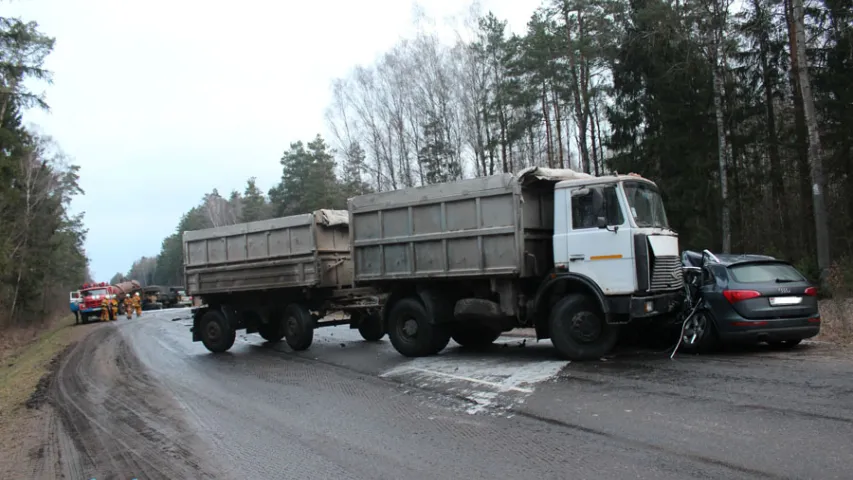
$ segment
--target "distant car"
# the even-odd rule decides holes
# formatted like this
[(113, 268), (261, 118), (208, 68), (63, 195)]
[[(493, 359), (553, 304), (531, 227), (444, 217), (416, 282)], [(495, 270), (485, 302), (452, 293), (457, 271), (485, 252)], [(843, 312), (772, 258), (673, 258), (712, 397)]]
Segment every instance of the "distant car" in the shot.
[(682, 263), (686, 267), (685, 278), (690, 288), (703, 299), (703, 304), (683, 328), (682, 348), (695, 351), (707, 350), (720, 343), (752, 343), (765, 342), (773, 347), (782, 349), (793, 348), (803, 340), (818, 335), (820, 328), (820, 317), (817, 298), (817, 289), (790, 263), (764, 255), (730, 255), (685, 251), (682, 255)]

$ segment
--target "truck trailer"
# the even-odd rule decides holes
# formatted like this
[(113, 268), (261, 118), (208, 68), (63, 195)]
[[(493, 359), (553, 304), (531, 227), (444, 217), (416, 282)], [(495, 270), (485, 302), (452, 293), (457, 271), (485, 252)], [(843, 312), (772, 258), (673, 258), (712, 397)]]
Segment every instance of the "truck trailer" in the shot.
[[(285, 338), (293, 349), (309, 348), (314, 327), (347, 323), (360, 330), (365, 339), (378, 340), (387, 332), (396, 351), (414, 358), (438, 353), (453, 339), (462, 346), (475, 347), (493, 343), (501, 333), (518, 327), (534, 327), (539, 339), (550, 338), (560, 356), (574, 360), (599, 358), (615, 346), (620, 325), (643, 321), (651, 326), (676, 321), (683, 302), (683, 284), (677, 234), (670, 229), (657, 185), (637, 175), (592, 176), (570, 170), (531, 168), (519, 172), (351, 197), (347, 211), (320, 211), (309, 214), (184, 233), (186, 286), (192, 295), (202, 296), (204, 305), (194, 311), (193, 337), (212, 351), (226, 351), (233, 343), (236, 328), (257, 331), (270, 342)], [(343, 311), (347, 318), (329, 319), (329, 312)]]

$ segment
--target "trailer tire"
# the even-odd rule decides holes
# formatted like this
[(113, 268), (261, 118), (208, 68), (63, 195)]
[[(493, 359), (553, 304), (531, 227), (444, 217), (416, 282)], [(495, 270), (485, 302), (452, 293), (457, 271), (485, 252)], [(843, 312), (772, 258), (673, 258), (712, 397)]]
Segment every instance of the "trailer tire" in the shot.
[(310, 312), (304, 306), (297, 304), (290, 304), (285, 308), (284, 315), (284, 336), (288, 345), (295, 351), (300, 351), (308, 349), (311, 345), (313, 341), (314, 326)]
[(236, 336), (236, 331), (221, 312), (214, 310), (210, 310), (203, 315), (200, 324), (202, 341), (204, 345), (210, 352), (217, 353), (221, 353), (227, 351), (233, 346)]
[(417, 298), (409, 297), (399, 300), (393, 306), (389, 314), (389, 337), (394, 348), (401, 354), (408, 357), (419, 357), (431, 355), (439, 352), (450, 342), (450, 330), (447, 324), (436, 324), (430, 321), (429, 316), (424, 306)]
[(580, 294), (573, 294), (562, 299), (552, 308), (549, 320), (550, 336), (553, 344), (561, 357), (570, 360), (586, 360), (597, 359), (610, 352), (618, 341), (618, 327), (606, 323), (602, 313), (595, 302), (587, 296)]
[(268, 342), (275, 343), (280, 342), (285, 335), (285, 327), (283, 319), (279, 316), (273, 316), (268, 323), (258, 323), (258, 332), (261, 337)]
[(482, 348), (490, 345), (500, 336), (501, 332), (497, 330), (492, 329), (479, 325), (466, 325), (465, 323), (454, 325), (452, 339), (457, 343), (463, 347), (472, 348)]
[(375, 342), (380, 340), (385, 336), (385, 332), (381, 317), (381, 316), (375, 313), (363, 315), (358, 326), (358, 330), (363, 339), (369, 342)]

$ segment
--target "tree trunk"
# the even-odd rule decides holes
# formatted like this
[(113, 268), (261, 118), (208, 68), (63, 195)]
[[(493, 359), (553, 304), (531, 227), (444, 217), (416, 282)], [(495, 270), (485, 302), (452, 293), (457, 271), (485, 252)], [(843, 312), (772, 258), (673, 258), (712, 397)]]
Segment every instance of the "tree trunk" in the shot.
[[(780, 156), (774, 106), (773, 105), (773, 86), (771, 82), (771, 69), (768, 62), (769, 44), (766, 32), (762, 32), (759, 47), (759, 57), (761, 65), (767, 129), (768, 152), (770, 167), (771, 195), (775, 204), (774, 223), (780, 227), (780, 231), (786, 233), (791, 231), (788, 220), (789, 213)], [(790, 255), (793, 251), (789, 235), (783, 234), (780, 239), (782, 248), (786, 255)], [(753, 6), (757, 12), (761, 9), (759, 0), (753, 0)]]
[(586, 137), (588, 129), (587, 120), (584, 115), (584, 110), (582, 106), (582, 97), (580, 91), (580, 80), (578, 72), (578, 63), (574, 48), (572, 37), (568, 6), (564, 4), (563, 11), (567, 41), (567, 51), (569, 59), (569, 70), (572, 81), (572, 88), (576, 118), (578, 123), (578, 137), (577, 141), (581, 156), (581, 160), (582, 170), (586, 173), (591, 173), (588, 149), (586, 143)]
[(785, 13), (788, 30), (789, 49), (792, 61), (789, 76), (793, 97), (796, 141), (795, 139), (795, 149), (797, 156), (797, 167), (799, 186), (801, 211), (800, 222), (797, 229), (801, 234), (802, 250), (811, 250), (815, 248), (814, 231), (809, 225), (810, 221), (814, 214), (812, 202), (805, 201), (811, 196), (810, 168), (808, 158), (808, 145), (807, 130), (799, 79), (799, 71), (797, 59), (796, 30), (793, 18), (792, 9), (790, 0), (785, 0)]
[(547, 106), (547, 91), (546, 86), (543, 82), (542, 88), (541, 103), (543, 118), (545, 123), (546, 137), (546, 154), (547, 164), (549, 168), (553, 168), (554, 164), (552, 152), (552, 139), (550, 115)]
[(562, 140), (563, 140), (561, 114), (558, 96), (555, 90), (551, 88), (552, 98), (557, 138), (556, 142), (554, 142), (558, 152), (559, 168), (565, 168), (564, 151)]
[(825, 286), (830, 262), (829, 233), (824, 195), (825, 183), (822, 161), (822, 150), (820, 136), (817, 125), (816, 111), (810, 82), (806, 52), (806, 47), (803, 0), (792, 0), (792, 10), (795, 28), (796, 52), (796, 61), (798, 68), (798, 75), (809, 141), (808, 154), (811, 173), (812, 187), (812, 194), (815, 222), (815, 235), (817, 246), (817, 253), (821, 284)]
[[(727, 178), (728, 152), (722, 105), (722, 92), (723, 88), (719, 62), (719, 58), (715, 58), (713, 68), (713, 92), (718, 144), (718, 159), (720, 182), (720, 189), (722, 206), (721, 219), (722, 241), (722, 253), (730, 253), (731, 249), (731, 225), (728, 192)], [(715, 46), (718, 54), (720, 50)]]

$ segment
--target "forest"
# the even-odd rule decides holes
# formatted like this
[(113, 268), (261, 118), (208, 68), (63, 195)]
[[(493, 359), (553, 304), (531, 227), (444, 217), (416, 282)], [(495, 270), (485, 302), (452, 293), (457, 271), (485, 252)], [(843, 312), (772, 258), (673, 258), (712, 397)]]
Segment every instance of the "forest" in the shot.
[(281, 157), (282, 180), (268, 192), (261, 191), (252, 177), (241, 191), (223, 197), (215, 189), (181, 217), (174, 234), (164, 239), (159, 256), (137, 260), (126, 275), (146, 283), (181, 284), (181, 238), (183, 231), (309, 211), (316, 208), (341, 208), (352, 195), (518, 170), (533, 165), (576, 169), (595, 174), (636, 172), (657, 182), (664, 195), (671, 224), (679, 232), (683, 248), (767, 254), (790, 260), (813, 279), (833, 280), (833, 285), (850, 285), (852, 241), (848, 235), (853, 219), (853, 0), (745, 0), (737, 3), (726, 0), (546, 0), (531, 15), (525, 32), (510, 32), (507, 22), (473, 5), (470, 15), (454, 27), (452, 42), (422, 17), (415, 35), (401, 40), (371, 64), (354, 66), (349, 74), (332, 82), (326, 138), (292, 142)]
[(68, 312), (68, 293), (89, 278), (88, 263), (83, 246), (86, 234), (82, 214), (72, 215), (69, 211), (71, 199), (83, 193), (78, 185), (78, 169), (50, 136), (33, 126), (24, 125), (21, 114), (29, 108), (49, 108), (43, 95), (28, 89), (28, 80), (51, 81), (51, 73), (44, 69), (44, 61), (53, 49), (54, 39), (41, 32), (37, 24), (16, 18), (0, 17), (0, 306), (0, 329), (41, 323)]

